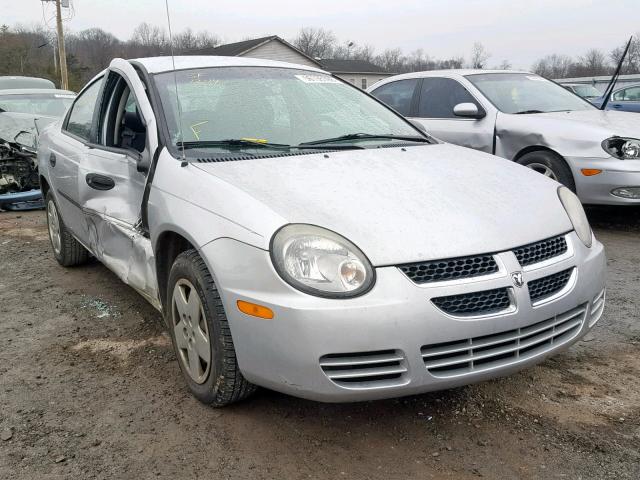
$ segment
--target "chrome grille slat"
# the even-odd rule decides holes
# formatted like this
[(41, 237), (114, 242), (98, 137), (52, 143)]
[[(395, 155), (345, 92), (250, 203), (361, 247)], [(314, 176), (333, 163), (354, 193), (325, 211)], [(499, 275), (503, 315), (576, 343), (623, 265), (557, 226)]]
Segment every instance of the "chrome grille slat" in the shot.
[(343, 353), (323, 355), (319, 360), (320, 367), (325, 375), (333, 382), (340, 386), (351, 388), (371, 388), (398, 385), (406, 382), (405, 375), (408, 371), (406, 360), (403, 352), (399, 350), (380, 350), (378, 351)]
[(550, 350), (574, 338), (579, 332), (585, 320), (586, 310), (586, 304), (567, 312), (529, 326), (485, 336), (441, 344), (428, 345), (421, 348), (421, 352), (425, 366), (430, 373), (437, 377), (447, 377), (467, 374), (530, 358)]
[(356, 369), (345, 371), (338, 370), (325, 372), (328, 377), (333, 380), (360, 378), (396, 374), (401, 374), (407, 372), (407, 368), (398, 366), (399, 367), (381, 367), (362, 369)]
[(386, 363), (392, 361), (399, 361), (403, 360), (403, 357), (399, 355), (385, 356), (387, 355), (372, 355), (365, 358), (361, 357), (350, 358), (348, 357), (326, 358), (320, 362), (321, 367), (351, 366), (358, 365), (371, 365), (379, 363)]

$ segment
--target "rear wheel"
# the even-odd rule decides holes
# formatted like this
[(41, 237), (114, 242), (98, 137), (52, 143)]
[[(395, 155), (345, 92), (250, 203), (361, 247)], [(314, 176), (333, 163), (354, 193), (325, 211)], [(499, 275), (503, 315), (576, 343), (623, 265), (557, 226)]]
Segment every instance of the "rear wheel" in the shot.
[(571, 171), (563, 159), (558, 155), (549, 151), (535, 151), (523, 155), (518, 161), (518, 163), (561, 183), (570, 189), (575, 192), (575, 182)]
[(46, 204), (48, 231), (54, 255), (59, 264), (66, 267), (80, 265), (84, 263), (88, 260), (89, 254), (87, 250), (75, 239), (66, 227), (60, 215), (55, 201), (50, 190), (46, 195)]
[(256, 387), (244, 379), (238, 367), (234, 346), (224, 308), (215, 284), (204, 262), (197, 252), (192, 249), (178, 255), (169, 274), (167, 307), (168, 323), (179, 365), (189, 389), (201, 402), (217, 407), (225, 406), (243, 399), (255, 391)]

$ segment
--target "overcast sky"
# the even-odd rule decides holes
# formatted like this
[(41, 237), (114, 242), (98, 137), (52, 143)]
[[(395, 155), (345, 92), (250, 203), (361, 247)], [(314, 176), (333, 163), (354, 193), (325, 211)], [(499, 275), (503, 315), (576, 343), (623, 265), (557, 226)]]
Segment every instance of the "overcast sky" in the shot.
[[(365, 1), (327, 0), (313, 2), (276, 0), (232, 1), (198, 0), (169, 0), (173, 30), (178, 31), (186, 27), (196, 30), (206, 29), (217, 34), (226, 42), (273, 34), (290, 40), (302, 26), (320, 27), (333, 31), (339, 40), (373, 45), (378, 52), (388, 48), (401, 47), (406, 54), (420, 48), (433, 57), (469, 56), (472, 44), (480, 40), (492, 55), (488, 66), (497, 65), (507, 58), (516, 68), (529, 68), (536, 59), (553, 52), (576, 56), (595, 46), (608, 52), (640, 29), (638, 22), (638, 0), (369, 0)], [(65, 23), (67, 29), (77, 31), (96, 26), (111, 32), (122, 39), (127, 39), (136, 25), (143, 21), (163, 26), (167, 23), (164, 0), (72, 0), (75, 16)], [(27, 25), (44, 22), (40, 0), (0, 0), (2, 13), (0, 22), (12, 25), (19, 23)], [(53, 4), (49, 1), (47, 8), (51, 13)]]

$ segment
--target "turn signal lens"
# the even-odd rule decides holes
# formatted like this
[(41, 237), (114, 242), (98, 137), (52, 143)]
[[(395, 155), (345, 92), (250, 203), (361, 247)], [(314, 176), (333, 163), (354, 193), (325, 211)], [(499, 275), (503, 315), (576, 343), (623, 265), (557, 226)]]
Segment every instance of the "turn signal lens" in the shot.
[(257, 317), (265, 319), (273, 319), (274, 315), (273, 311), (267, 307), (260, 305), (240, 300), (237, 301), (237, 306), (240, 311), (248, 315)]
[(599, 174), (602, 173), (602, 170), (598, 169), (588, 169), (584, 168), (586, 169), (581, 169), (582, 174), (585, 176), (594, 176)]

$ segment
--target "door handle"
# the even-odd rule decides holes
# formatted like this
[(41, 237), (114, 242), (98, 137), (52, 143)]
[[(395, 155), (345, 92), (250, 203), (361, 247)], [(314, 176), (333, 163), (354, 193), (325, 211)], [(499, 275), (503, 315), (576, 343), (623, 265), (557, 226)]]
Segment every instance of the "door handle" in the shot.
[(55, 167), (57, 159), (55, 154), (52, 152), (51, 151), (49, 158), (49, 163), (51, 167)]
[(618, 104), (614, 104), (613, 107), (618, 109), (622, 107), (622, 105)]
[(115, 181), (110, 177), (94, 173), (90, 173), (86, 175), (86, 182), (88, 186), (94, 189), (104, 191), (112, 189), (115, 185)]

